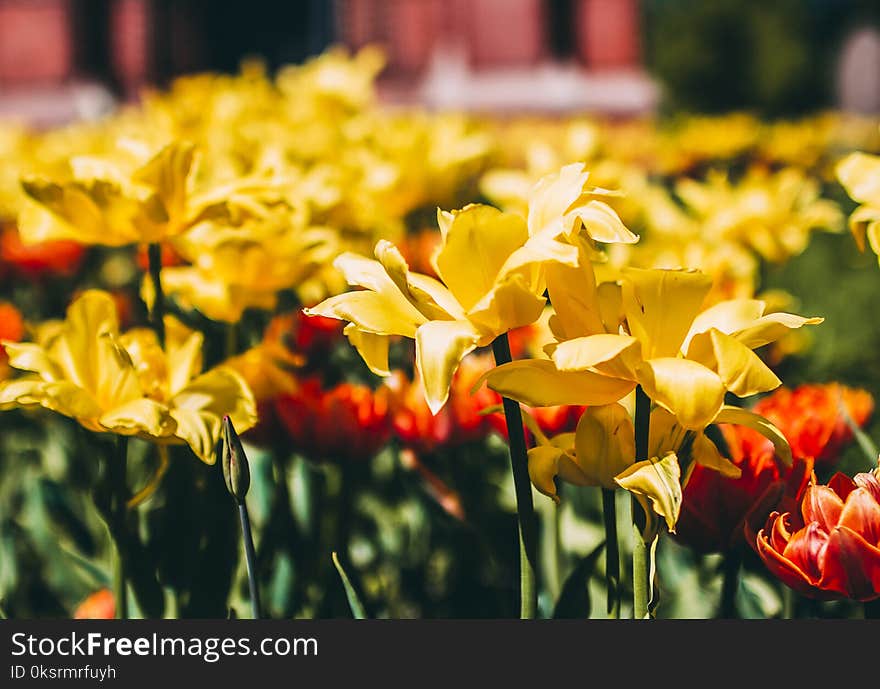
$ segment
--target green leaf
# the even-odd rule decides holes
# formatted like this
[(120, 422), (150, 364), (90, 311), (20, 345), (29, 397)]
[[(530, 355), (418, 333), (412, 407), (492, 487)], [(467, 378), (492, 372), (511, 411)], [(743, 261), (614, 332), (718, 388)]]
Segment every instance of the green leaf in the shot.
[(357, 619), (366, 619), (367, 617), (364, 607), (350, 580), (340, 562), (336, 552), (332, 551), (331, 556), (334, 564), (339, 574), (346, 592), (346, 596), (354, 618)]
[(592, 551), (581, 559), (569, 575), (564, 583), (552, 615), (553, 619), (585, 619), (590, 617), (591, 611), (591, 602), (588, 583), (606, 544), (604, 540)]

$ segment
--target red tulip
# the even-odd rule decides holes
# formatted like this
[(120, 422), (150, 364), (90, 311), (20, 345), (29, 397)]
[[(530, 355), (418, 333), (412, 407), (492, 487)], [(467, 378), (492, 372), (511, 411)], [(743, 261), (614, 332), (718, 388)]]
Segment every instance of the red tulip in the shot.
[(400, 373), (396, 373), (388, 383), (395, 393), (393, 424), (394, 432), (404, 446), (420, 454), (429, 453), (443, 446), (453, 446), (483, 438), (491, 431), (493, 421), (490, 415), (481, 413), (484, 409), (499, 405), (501, 401), (499, 396), (484, 385), (472, 394), (471, 389), (482, 374), (491, 367), (491, 361), (485, 356), (473, 355), (464, 358), (453, 378), (447, 403), (436, 415), (432, 415), (419, 382), (409, 381)]
[[(0, 341), (5, 340), (15, 342), (20, 341), (24, 335), (24, 322), (21, 314), (15, 306), (7, 302), (0, 302)], [(5, 348), (0, 343), (0, 362), (5, 363), (7, 357)]]
[(802, 499), (799, 518), (790, 512), (773, 512), (756, 538), (758, 553), (771, 572), (787, 585), (805, 596), (817, 599), (848, 598), (863, 602), (880, 598), (880, 475), (880, 468), (871, 473), (859, 473), (852, 479), (839, 472), (825, 485), (810, 485)]
[(32, 279), (47, 274), (71, 275), (79, 269), (85, 253), (84, 247), (76, 242), (65, 240), (54, 240), (31, 244), (23, 244), (16, 227), (7, 227), (0, 235), (0, 261), (15, 271)]
[(316, 377), (302, 380), (296, 392), (278, 397), (275, 402), (275, 410), (280, 421), (293, 441), (294, 448), (315, 460), (366, 460), (373, 456), (389, 438), (391, 430), (391, 419), (388, 389), (383, 387), (375, 391), (366, 386), (343, 383), (326, 391)]
[(694, 466), (683, 492), (683, 499), (674, 539), (699, 552), (725, 552), (754, 542), (754, 532), (763, 524), (770, 511), (794, 507), (803, 493), (813, 470), (813, 459), (796, 457), (792, 467), (786, 467), (775, 455), (772, 443), (762, 435), (744, 426), (722, 425), (721, 430), (729, 450), (729, 459), (743, 472), (738, 479), (729, 478), (714, 470), (698, 465)]

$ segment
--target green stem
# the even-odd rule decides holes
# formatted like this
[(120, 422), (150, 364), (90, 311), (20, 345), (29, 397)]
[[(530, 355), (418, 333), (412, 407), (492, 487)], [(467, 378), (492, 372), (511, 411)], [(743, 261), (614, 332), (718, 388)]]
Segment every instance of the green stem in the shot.
[(256, 577), (256, 558), (252, 533), (251, 526), (246, 504), (242, 501), (238, 506), (244, 543), (252, 612), (254, 619), (261, 619), (261, 607)]
[[(528, 462), (521, 408), (517, 402), (506, 397), (502, 397), (505, 419), (507, 428), (519, 526), (521, 598), (520, 619), (532, 619), (536, 617), (537, 607), (536, 566), (537, 560), (537, 521), (534, 509), (531, 486), (528, 470)], [(508, 337), (505, 332), (493, 341), (493, 349), (496, 365), (501, 365), (512, 361)]]
[(162, 266), (161, 243), (152, 243), (148, 245), (148, 251), (149, 271), (154, 290), (154, 297), (153, 306), (150, 314), (150, 318), (158, 338), (160, 344), (164, 349), (165, 341), (165, 326), (164, 322), (165, 306), (165, 297), (161, 283), (161, 270)]
[(782, 615), (783, 619), (795, 619), (796, 613), (797, 596), (793, 589), (783, 585), (782, 595), (783, 605)]
[(116, 439), (116, 455), (111, 461), (109, 467), (112, 495), (111, 499), (112, 519), (114, 526), (111, 532), (115, 533), (114, 543), (116, 551), (114, 566), (114, 590), (116, 602), (116, 616), (120, 619), (128, 619), (128, 610), (126, 560), (128, 546), (127, 541), (127, 509), (126, 504), (128, 497), (126, 479), (128, 436), (118, 435)]
[[(631, 500), (632, 520), (634, 533), (633, 562), (634, 619), (643, 619), (649, 617), (650, 583), (650, 558), (647, 544), (644, 539), (643, 533), (647, 520), (647, 516), (634, 496)], [(636, 462), (648, 461), (649, 457), (649, 436), (651, 401), (640, 385), (636, 387), (634, 427), (635, 425), (635, 438)]]
[(607, 592), (607, 612), (610, 618), (619, 620), (621, 602), (619, 546), (617, 528), (616, 503), (616, 493), (614, 489), (602, 488), (602, 497), (603, 517), (606, 540), (606, 561), (605, 572)]
[(733, 549), (726, 554), (723, 563), (723, 577), (721, 597), (719, 616), (723, 619), (736, 619), (738, 616), (736, 605), (736, 596), (739, 586), (739, 582), (742, 560), (742, 555), (739, 550)]
[(236, 323), (232, 322), (226, 324), (225, 353), (226, 359), (231, 358), (236, 355), (238, 346), (237, 327)]

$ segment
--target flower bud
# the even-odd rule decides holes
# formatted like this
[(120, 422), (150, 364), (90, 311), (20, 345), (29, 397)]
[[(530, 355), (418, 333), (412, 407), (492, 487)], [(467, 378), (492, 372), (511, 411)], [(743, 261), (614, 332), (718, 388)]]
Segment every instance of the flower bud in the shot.
[(223, 419), (222, 462), (222, 468), (227, 488), (230, 493), (238, 504), (243, 504), (249, 488), (250, 480), (248, 461), (241, 442), (229, 416), (225, 415)]

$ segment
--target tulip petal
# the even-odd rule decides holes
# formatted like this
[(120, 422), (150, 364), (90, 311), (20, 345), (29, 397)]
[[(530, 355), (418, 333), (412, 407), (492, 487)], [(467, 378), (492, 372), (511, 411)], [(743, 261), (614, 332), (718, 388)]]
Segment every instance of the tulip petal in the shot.
[(779, 429), (763, 417), (748, 410), (728, 405), (724, 405), (713, 422), (720, 424), (724, 423), (745, 426), (759, 432), (773, 443), (776, 456), (787, 466), (791, 466), (793, 462), (791, 449), (786, 438)]
[(680, 425), (689, 430), (701, 430), (714, 420), (723, 405), (725, 391), (723, 383), (717, 374), (699, 363), (683, 359), (669, 357), (653, 359), (645, 362), (638, 368), (638, 378), (646, 393), (656, 402), (674, 414)]
[[(861, 472), (855, 475), (852, 481), (857, 486), (864, 489), (880, 504), (880, 476), (876, 470), (873, 472)], [(841, 495), (844, 499), (846, 497)]]
[(505, 213), (490, 206), (471, 204), (455, 214), (454, 221), (447, 227), (445, 241), (435, 258), (437, 270), (442, 280), (465, 310), (470, 310), (493, 288), (503, 265), (514, 251), (525, 244), (529, 235), (525, 221), (520, 215)]
[(400, 293), (421, 313), (430, 320), (444, 320), (450, 318), (463, 318), (463, 310), (450, 292), (443, 284), (431, 277), (410, 272), (407, 263), (398, 249), (388, 240), (380, 240), (375, 247), (374, 252), (385, 271)]
[(215, 448), (221, 434), (223, 416), (228, 415), (237, 431), (242, 432), (254, 426), (257, 420), (256, 402), (250, 389), (240, 374), (228, 367), (220, 367), (208, 371), (192, 381), (170, 401), (171, 413), (178, 425), (175, 436), (189, 445), (197, 457), (209, 465), (216, 461)]
[(810, 485), (806, 490), (801, 507), (804, 523), (816, 523), (827, 533), (831, 532), (838, 524), (844, 505), (843, 501), (829, 486), (817, 485)]
[(579, 267), (572, 267), (559, 263), (551, 263), (546, 266), (547, 290), (561, 329), (562, 340), (604, 332), (597, 294), (596, 280), (591, 261), (583, 249), (579, 247)]
[(702, 304), (712, 285), (712, 278), (697, 271), (625, 268), (623, 272), (623, 306), (631, 334), (643, 343), (643, 356), (647, 359), (676, 356)]
[(803, 317), (798, 315), (779, 312), (765, 315), (744, 328), (731, 333), (734, 338), (750, 349), (754, 349), (777, 340), (791, 330), (800, 328), (806, 325), (813, 325), (822, 323), (825, 319), (821, 317)]
[(400, 302), (388, 298), (382, 293), (362, 290), (345, 293), (331, 297), (317, 305), (303, 310), (308, 315), (317, 315), (349, 321), (356, 324), (361, 330), (382, 335), (398, 335), (414, 338), (417, 328), (425, 322), (425, 318), (401, 297)]
[(546, 304), (546, 299), (532, 290), (525, 282), (521, 275), (513, 274), (500, 281), (479, 301), (467, 312), (467, 319), (491, 338), (515, 328), (532, 324), (540, 318)]
[(555, 479), (558, 473), (559, 462), (564, 453), (563, 449), (550, 445), (539, 445), (528, 450), (528, 470), (531, 482), (538, 491), (554, 500), (554, 502), (559, 503)]
[(589, 176), (583, 163), (573, 163), (564, 166), (559, 171), (545, 175), (531, 189), (528, 200), (528, 233), (533, 236), (543, 232), (568, 233), (572, 232), (573, 228), (564, 226), (563, 219), (570, 208), (582, 195)]
[(562, 372), (557, 370), (552, 361), (539, 359), (516, 361), (499, 366), (483, 375), (477, 383), (474, 390), (485, 381), (489, 387), (504, 396), (532, 407), (564, 405), (583, 405), (587, 406), (609, 404), (618, 401), (635, 388), (635, 383), (586, 371)]
[(595, 241), (605, 243), (619, 243), (632, 244), (638, 242), (639, 236), (626, 227), (614, 209), (606, 203), (596, 200), (590, 200), (584, 205), (578, 205), (566, 214), (566, 225), (571, 226), (570, 218), (574, 217), (581, 221), (588, 235)]
[(870, 492), (864, 488), (859, 487), (848, 496), (839, 517), (838, 524), (849, 528), (858, 533), (870, 544), (880, 547), (880, 506)]
[(176, 423), (169, 411), (168, 407), (148, 398), (140, 398), (110, 410), (101, 415), (97, 422), (105, 429), (113, 433), (124, 435), (142, 435), (148, 438), (160, 439), (172, 436), (176, 430)]
[(773, 547), (765, 534), (768, 527), (772, 528), (774, 524), (783, 518), (777, 513), (773, 513), (768, 521), (768, 526), (758, 532), (756, 543), (758, 554), (772, 574), (792, 589), (808, 596), (816, 597), (815, 590), (809, 577), (794, 563), (783, 556), (780, 551)]
[(797, 565), (800, 570), (805, 574), (812, 583), (816, 583), (821, 578), (821, 564), (824, 551), (828, 541), (828, 533), (819, 523), (811, 522), (804, 528), (793, 534), (782, 553), (782, 557)]
[(452, 378), (462, 358), (477, 346), (479, 335), (468, 321), (430, 321), (418, 327), (415, 335), (416, 347), (416, 366), (424, 387), (425, 397), (432, 414), (436, 415), (447, 401)]
[(391, 374), (388, 358), (390, 336), (376, 334), (360, 330), (353, 322), (344, 327), (344, 332), (350, 343), (358, 352), (371, 371), (379, 376), (387, 376)]
[(822, 565), (822, 578), (817, 585), (822, 589), (835, 592), (858, 601), (872, 600), (880, 596), (880, 549), (870, 544), (860, 535), (846, 526), (839, 526), (830, 533)]
[(58, 380), (62, 377), (43, 347), (34, 343), (21, 343), (2, 341), (2, 345), (5, 349), (8, 359), (8, 364), (14, 368), (39, 374), (42, 379), (49, 382)]
[(687, 358), (698, 362), (717, 373), (728, 390), (739, 397), (745, 397), (774, 389), (783, 383), (753, 351), (734, 338), (713, 328), (693, 337), (687, 350)]
[(654, 512), (665, 519), (669, 532), (674, 534), (682, 502), (681, 474), (678, 459), (675, 453), (670, 452), (660, 460), (654, 459), (634, 463), (615, 478), (617, 484), (638, 496), (642, 496), (648, 499)]
[(590, 477), (591, 485), (600, 485), (605, 488), (613, 490), (616, 486), (615, 478), (633, 464), (635, 458), (634, 431), (632, 419), (624, 407), (617, 403), (608, 405), (593, 406), (586, 409), (579, 420), (575, 434), (575, 462), (586, 477)]
[(683, 349), (687, 350), (691, 339), (696, 334), (708, 331), (714, 328), (725, 334), (729, 334), (744, 329), (764, 314), (766, 306), (764, 301), (753, 299), (733, 299), (720, 302), (699, 313), (694, 319), (689, 332), (683, 345)]
[(725, 477), (735, 479), (741, 478), (742, 470), (736, 465), (728, 459), (722, 456), (717, 447), (704, 433), (698, 433), (694, 439), (691, 449), (692, 458), (695, 463), (718, 472), (720, 474)]
[(840, 182), (852, 199), (860, 203), (880, 203), (880, 156), (872, 155), (859, 152), (855, 152), (844, 157), (837, 165), (835, 171)]
[(561, 371), (593, 370), (610, 376), (634, 380), (636, 368), (640, 362), (641, 344), (637, 339), (626, 335), (598, 334), (560, 342), (553, 351), (552, 358), (557, 368)]

